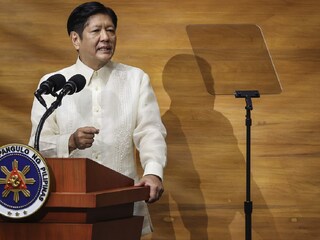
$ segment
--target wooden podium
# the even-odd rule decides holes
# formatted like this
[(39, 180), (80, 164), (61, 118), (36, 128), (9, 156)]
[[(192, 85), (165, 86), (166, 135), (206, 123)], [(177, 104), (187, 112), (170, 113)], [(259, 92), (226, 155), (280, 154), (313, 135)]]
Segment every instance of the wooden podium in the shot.
[(2, 220), (0, 223), (0, 240), (71, 240), (75, 239), (80, 240), (136, 240), (140, 239), (143, 220), (143, 216), (133, 216), (133, 210), (134, 202), (149, 199), (149, 187), (134, 187), (134, 180), (101, 165), (89, 159), (81, 158), (48, 158), (46, 161), (50, 170), (51, 178), (50, 194), (46, 203), (34, 216), (15, 222)]

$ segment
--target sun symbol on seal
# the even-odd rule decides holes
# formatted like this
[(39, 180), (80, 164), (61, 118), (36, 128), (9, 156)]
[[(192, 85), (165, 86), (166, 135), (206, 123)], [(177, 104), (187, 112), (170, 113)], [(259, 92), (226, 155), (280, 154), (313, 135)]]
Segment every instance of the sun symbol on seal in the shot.
[(21, 192), (23, 193), (25, 197), (30, 197), (30, 192), (27, 188), (27, 184), (34, 184), (35, 182), (36, 181), (32, 178), (26, 178), (25, 176), (30, 170), (30, 166), (25, 166), (22, 171), (18, 171), (18, 162), (19, 161), (15, 160), (12, 163), (12, 171), (9, 171), (6, 166), (1, 166), (1, 170), (6, 176), (6, 178), (0, 178), (0, 184), (5, 184), (4, 189), (2, 193), (2, 197), (6, 198), (9, 194), (11, 192), (13, 192), (13, 199), (17, 204), (19, 201), (19, 193)]

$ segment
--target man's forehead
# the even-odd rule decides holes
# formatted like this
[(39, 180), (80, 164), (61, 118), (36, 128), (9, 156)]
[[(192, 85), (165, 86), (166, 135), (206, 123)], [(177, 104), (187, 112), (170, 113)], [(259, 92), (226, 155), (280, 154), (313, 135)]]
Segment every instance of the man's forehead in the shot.
[(89, 26), (101, 26), (102, 24), (104, 25), (111, 26), (115, 27), (114, 26), (113, 22), (110, 16), (106, 14), (99, 14), (101, 13), (90, 16), (84, 26), (86, 27)]

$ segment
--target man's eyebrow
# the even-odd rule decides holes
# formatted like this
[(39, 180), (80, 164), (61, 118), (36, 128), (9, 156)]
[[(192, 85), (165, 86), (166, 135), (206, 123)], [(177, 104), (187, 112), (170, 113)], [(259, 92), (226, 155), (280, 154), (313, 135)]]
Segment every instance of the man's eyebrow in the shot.
[[(104, 26), (104, 24), (94, 24), (96, 25), (92, 25), (89, 27), (96, 28), (102, 28), (100, 27)], [(113, 24), (110, 24), (106, 25), (106, 28), (110, 28), (110, 27), (115, 29), (115, 26)], [(85, 27), (89, 26), (89, 23), (88, 23), (84, 25), (86, 26)]]

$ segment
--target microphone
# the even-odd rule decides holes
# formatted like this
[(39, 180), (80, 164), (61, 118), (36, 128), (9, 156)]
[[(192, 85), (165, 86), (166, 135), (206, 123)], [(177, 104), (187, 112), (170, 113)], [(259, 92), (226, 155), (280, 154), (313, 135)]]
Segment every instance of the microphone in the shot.
[(41, 95), (44, 94), (51, 94), (55, 96), (57, 91), (59, 90), (65, 85), (66, 81), (65, 77), (61, 74), (57, 74), (50, 76), (48, 79), (40, 84), (39, 89), (37, 89), (34, 93), (35, 96), (42, 105), (46, 108), (47, 108), (47, 106), (44, 100)]
[(59, 92), (59, 97), (61, 97), (61, 98), (66, 95), (71, 95), (82, 90), (84, 87), (86, 83), (86, 81), (85, 77), (80, 74), (75, 74), (77, 75), (72, 76), (63, 87), (60, 93)]
[(65, 83), (62, 89), (58, 95), (57, 94), (57, 98), (46, 111), (40, 120), (40, 121), (37, 128), (35, 136), (35, 149), (39, 150), (39, 145), (40, 133), (44, 124), (45, 121), (54, 111), (56, 109), (61, 105), (62, 99), (65, 95), (71, 95), (82, 90), (85, 87), (86, 81), (85, 77), (80, 74), (76, 74), (70, 78), (68, 82)]
[(35, 95), (50, 94), (59, 90), (65, 85), (66, 81), (65, 77), (61, 74), (56, 74), (51, 76), (47, 79), (47, 80), (41, 83), (39, 88), (35, 93)]

